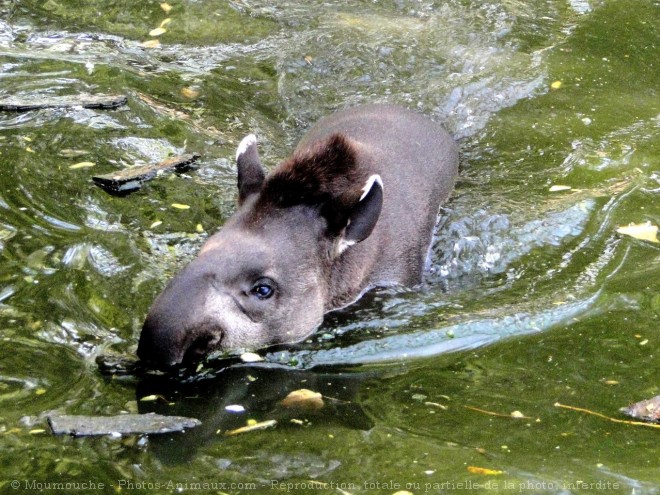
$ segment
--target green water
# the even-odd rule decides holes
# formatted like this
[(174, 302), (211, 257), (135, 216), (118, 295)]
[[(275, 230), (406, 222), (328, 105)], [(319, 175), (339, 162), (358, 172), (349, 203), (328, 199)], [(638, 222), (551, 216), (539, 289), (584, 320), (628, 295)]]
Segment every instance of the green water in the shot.
[[(176, 1), (167, 15), (157, 2), (46, 0), (0, 2), (0, 97), (114, 92), (128, 94), (129, 105), (113, 111), (74, 109), (0, 114), (0, 490), (3, 494), (63, 491), (47, 483), (75, 483), (65, 493), (394, 493), (402, 489), (415, 493), (660, 493), (659, 430), (624, 424), (554, 406), (557, 402), (621, 419), (619, 407), (660, 394), (660, 245), (617, 235), (616, 228), (631, 223), (660, 224), (660, 8), (658, 1), (357, 1)], [(461, 140), (461, 178), (451, 200), (443, 209), (424, 287), (378, 291), (347, 310), (330, 315), (309, 343), (264, 354), (270, 366), (210, 370), (189, 384), (163, 379), (106, 378), (99, 373), (94, 358), (108, 352), (133, 356), (145, 311), (166, 282), (233, 211), (235, 200), (234, 146), (250, 131), (258, 135), (264, 161), (272, 166), (287, 155), (309, 124), (332, 110), (363, 102), (399, 103), (433, 116)], [(146, 409), (199, 417), (204, 427), (177, 437), (76, 439), (51, 436), (46, 430), (45, 411), (104, 416)], [(142, 162), (154, 162), (185, 150), (204, 154), (196, 170), (155, 180), (130, 197), (112, 197), (90, 183), (91, 176)], [(282, 410), (278, 400), (300, 387), (324, 394), (326, 407), (315, 413)], [(247, 419), (278, 419), (276, 428), (228, 437), (222, 432), (244, 425)], [(168, 17), (158, 49), (140, 45)], [(172, 402), (138, 403), (135, 399), (155, 392)], [(244, 404), (246, 415), (226, 413), (228, 404)], [(93, 168), (69, 168), (82, 160), (96, 163)], [(571, 186), (571, 190), (549, 192), (552, 185)], [(502, 472), (484, 475), (469, 466)], [(526, 418), (506, 417), (519, 410)]]

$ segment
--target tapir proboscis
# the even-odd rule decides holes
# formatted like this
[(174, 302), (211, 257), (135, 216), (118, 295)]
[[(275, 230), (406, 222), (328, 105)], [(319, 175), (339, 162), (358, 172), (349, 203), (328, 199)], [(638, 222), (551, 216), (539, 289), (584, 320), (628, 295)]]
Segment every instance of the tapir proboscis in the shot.
[(440, 204), (448, 198), (457, 176), (458, 161), (457, 146), (447, 132), (427, 117), (401, 107), (386, 105), (364, 105), (335, 113), (319, 121), (304, 136), (291, 157), (266, 174), (259, 160), (255, 135), (248, 135), (239, 145), (236, 156), (238, 172), (238, 208), (219, 231), (206, 240), (197, 257), (173, 278), (151, 307), (141, 333), (137, 354), (147, 365), (163, 369), (195, 361), (216, 350), (229, 351), (253, 350), (275, 344), (295, 343), (308, 337), (322, 322), (325, 313), (351, 304), (372, 287), (399, 284), (411, 286), (420, 283)]

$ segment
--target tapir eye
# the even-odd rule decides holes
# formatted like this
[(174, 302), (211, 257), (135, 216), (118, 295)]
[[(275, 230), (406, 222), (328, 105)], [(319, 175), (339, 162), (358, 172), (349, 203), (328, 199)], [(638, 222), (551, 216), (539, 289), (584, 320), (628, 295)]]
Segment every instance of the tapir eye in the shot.
[(252, 287), (251, 292), (254, 295), (259, 299), (264, 300), (270, 298), (274, 294), (275, 290), (275, 283), (271, 280), (267, 278), (263, 278), (258, 280)]

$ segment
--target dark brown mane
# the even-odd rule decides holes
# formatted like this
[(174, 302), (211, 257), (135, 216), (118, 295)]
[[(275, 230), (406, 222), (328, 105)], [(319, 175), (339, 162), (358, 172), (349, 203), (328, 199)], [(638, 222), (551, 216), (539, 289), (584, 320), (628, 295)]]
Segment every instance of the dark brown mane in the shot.
[(358, 196), (366, 177), (364, 171), (358, 172), (356, 152), (353, 144), (342, 134), (334, 134), (310, 149), (295, 153), (293, 157), (283, 162), (267, 176), (261, 191), (259, 202), (270, 206), (281, 207), (288, 207), (302, 204), (322, 206), (332, 200), (337, 200), (346, 196)]

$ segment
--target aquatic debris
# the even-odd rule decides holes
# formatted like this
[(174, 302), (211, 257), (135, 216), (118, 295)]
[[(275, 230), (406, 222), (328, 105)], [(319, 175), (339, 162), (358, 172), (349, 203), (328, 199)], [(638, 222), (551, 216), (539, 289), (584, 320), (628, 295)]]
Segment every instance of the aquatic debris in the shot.
[(550, 86), (553, 90), (557, 90), (557, 89), (561, 88), (562, 84), (562, 82), (558, 80), (552, 82)]
[(74, 169), (89, 168), (94, 166), (97, 164), (94, 162), (84, 161), (69, 166), (70, 169)]
[(115, 375), (121, 376), (138, 374), (144, 371), (140, 363), (137, 359), (120, 355), (106, 354), (102, 355), (98, 355), (95, 360), (101, 374), (110, 376)]
[(142, 42), (141, 45), (142, 47), (151, 49), (160, 47), (161, 45), (160, 41), (157, 39), (153, 39)]
[(654, 243), (658, 243), (660, 242), (657, 236), (658, 232), (658, 226), (654, 225), (648, 221), (641, 224), (634, 224), (632, 223), (627, 226), (617, 228), (616, 232), (620, 234), (630, 236), (637, 239), (649, 241)]
[(171, 203), (171, 207), (176, 208), (174, 209), (186, 210), (190, 209), (190, 206), (185, 204), (177, 203), (173, 203), (172, 205)]
[(242, 427), (232, 430), (226, 431), (224, 434), (227, 436), (232, 436), (253, 431), (266, 429), (273, 427), (277, 424), (277, 420), (268, 420), (260, 422), (251, 422), (246, 426)]
[(632, 404), (630, 406), (619, 409), (619, 411), (633, 418), (653, 423), (660, 423), (660, 394), (658, 396)]
[(485, 414), (494, 416), (510, 418), (519, 419), (531, 419), (530, 417), (526, 416), (519, 411), (514, 411), (509, 414), (500, 413), (486, 410), (471, 406), (465, 405), (464, 404), (464, 408)]
[(77, 437), (82, 436), (145, 434), (157, 434), (178, 432), (201, 425), (199, 419), (177, 416), (166, 416), (153, 413), (145, 414), (126, 414), (114, 416), (93, 416), (48, 414), (47, 420), (52, 432), (57, 435), (66, 434)]
[(654, 428), (660, 428), (660, 424), (647, 423), (636, 421), (623, 420), (615, 418), (610, 417), (600, 413), (583, 408), (566, 405), (556, 402), (553, 406), (573, 411), (580, 412), (587, 414), (593, 415), (613, 422), (637, 426), (642, 426)]
[(18, 112), (50, 108), (65, 108), (80, 107), (94, 109), (112, 109), (127, 104), (127, 97), (124, 95), (101, 95), (79, 94), (75, 95), (47, 97), (31, 96), (25, 98), (15, 97), (11, 97), (0, 99), (0, 111), (14, 111)]
[(571, 186), (561, 185), (554, 185), (549, 188), (549, 192), (556, 192), (570, 190), (572, 189)]
[(167, 30), (161, 26), (150, 31), (149, 34), (150, 36), (155, 37), (159, 36), (167, 32)]
[(296, 408), (308, 410), (321, 410), (324, 406), (324, 402), (321, 394), (308, 389), (298, 389), (288, 394), (280, 403), (283, 407), (290, 408)]
[(467, 466), (467, 470), (468, 472), (473, 474), (488, 475), (499, 475), (504, 474), (504, 471), (500, 470), (495, 470), (487, 468), (480, 467), (474, 466)]
[(250, 352), (246, 352), (246, 353), (241, 354), (240, 359), (245, 363), (251, 363), (263, 361), (264, 359), (263, 357), (255, 353)]
[(198, 90), (192, 87), (185, 87), (180, 90), (180, 91), (182, 95), (183, 96), (189, 99), (194, 99), (198, 97), (200, 93)]
[(229, 412), (236, 413), (240, 413), (245, 412), (245, 407), (241, 405), (233, 404), (234, 405), (229, 405), (225, 406), (225, 410)]
[(196, 153), (192, 153), (174, 157), (155, 164), (128, 168), (107, 174), (91, 177), (94, 183), (108, 192), (112, 194), (125, 195), (140, 189), (143, 183), (167, 172), (172, 171), (181, 172), (186, 170), (196, 161), (202, 156)]

